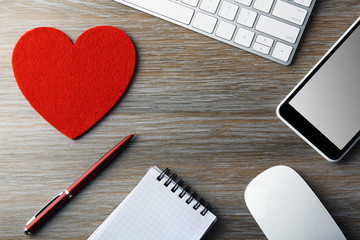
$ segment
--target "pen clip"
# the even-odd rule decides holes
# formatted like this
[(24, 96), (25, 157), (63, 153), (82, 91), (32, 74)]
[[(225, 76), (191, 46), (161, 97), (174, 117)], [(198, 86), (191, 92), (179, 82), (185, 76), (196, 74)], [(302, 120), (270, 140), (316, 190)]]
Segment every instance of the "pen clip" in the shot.
[(26, 226), (30, 224), (38, 215), (42, 212), (51, 204), (65, 192), (62, 192), (60, 193), (56, 196), (49, 202), (36, 213), (26, 224)]

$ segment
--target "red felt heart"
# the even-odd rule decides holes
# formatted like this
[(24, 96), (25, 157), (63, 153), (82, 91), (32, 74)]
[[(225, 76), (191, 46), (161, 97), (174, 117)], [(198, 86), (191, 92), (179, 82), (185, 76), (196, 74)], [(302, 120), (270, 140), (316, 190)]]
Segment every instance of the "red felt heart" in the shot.
[(47, 121), (62, 133), (70, 138), (74, 139), (88, 130), (110, 110), (123, 94), (129, 84), (135, 67), (136, 55), (134, 47), (129, 37), (120, 29), (109, 26), (99, 26), (90, 29), (81, 34), (74, 44), (63, 32), (53, 28), (44, 27), (36, 28), (24, 34), (17, 43), (13, 52), (12, 63), (14, 74), (18, 85), (25, 97), (36, 111)]

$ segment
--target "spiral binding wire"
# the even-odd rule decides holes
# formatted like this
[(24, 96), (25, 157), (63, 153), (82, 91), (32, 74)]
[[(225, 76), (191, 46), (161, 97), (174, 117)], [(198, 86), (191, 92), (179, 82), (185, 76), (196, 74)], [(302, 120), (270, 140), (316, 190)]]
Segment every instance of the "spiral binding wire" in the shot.
[(171, 169), (167, 168), (162, 171), (162, 172), (157, 178), (158, 181), (161, 181), (164, 176), (169, 174), (170, 170)]
[(196, 210), (203, 204), (205, 200), (202, 198), (192, 207)]
[(190, 192), (191, 187), (189, 186), (186, 187), (186, 188), (182, 190), (182, 192), (178, 195), (181, 199), (182, 198), (186, 195), (185, 194)]
[[(177, 189), (183, 185), (184, 181), (181, 179), (177, 181), (176, 182), (177, 176), (176, 174), (172, 174), (166, 181), (164, 184), (165, 188), (169, 186), (171, 182), (175, 182), (175, 184), (171, 189), (172, 192), (175, 193)], [(156, 179), (160, 182), (164, 177), (165, 175), (169, 175), (171, 169), (167, 168), (165, 168)], [(193, 208), (194, 210), (198, 210), (201, 205), (205, 206), (204, 205), (205, 200), (206, 199), (202, 198), (194, 204)], [(187, 199), (185, 202), (189, 205), (195, 198), (195, 201), (198, 194), (197, 192), (193, 192)], [(191, 187), (189, 185), (184, 188), (178, 196), (180, 198), (184, 198), (185, 194), (190, 192)], [(212, 206), (208, 203), (200, 213), (204, 217), (208, 211), (209, 211), (211, 207)]]
[(171, 182), (176, 180), (177, 176), (176, 174), (172, 174), (171, 177), (167, 178), (169, 179), (164, 183), (164, 186), (168, 187)]
[(174, 194), (178, 188), (181, 187), (182, 187), (182, 186), (184, 182), (181, 178), (179, 181), (177, 181), (173, 188), (171, 190)]

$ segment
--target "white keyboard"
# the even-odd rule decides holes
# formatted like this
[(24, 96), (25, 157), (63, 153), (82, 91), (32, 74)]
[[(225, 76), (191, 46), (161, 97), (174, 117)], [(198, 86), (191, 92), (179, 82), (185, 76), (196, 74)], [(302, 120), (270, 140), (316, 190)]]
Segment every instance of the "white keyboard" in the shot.
[(239, 48), (269, 59), (284, 65), (290, 65), (297, 47), (316, 0), (114, 0), (116, 1), (150, 14), (174, 23)]

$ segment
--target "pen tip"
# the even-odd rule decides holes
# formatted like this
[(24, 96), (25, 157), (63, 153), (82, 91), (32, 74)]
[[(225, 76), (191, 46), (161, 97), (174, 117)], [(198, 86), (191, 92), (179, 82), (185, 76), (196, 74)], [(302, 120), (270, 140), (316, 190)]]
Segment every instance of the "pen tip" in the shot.
[(135, 136), (136, 132), (132, 132), (134, 133), (131, 133), (131, 135)]
[(28, 228), (24, 228), (24, 232), (26, 235), (30, 235), (31, 233), (26, 229)]

